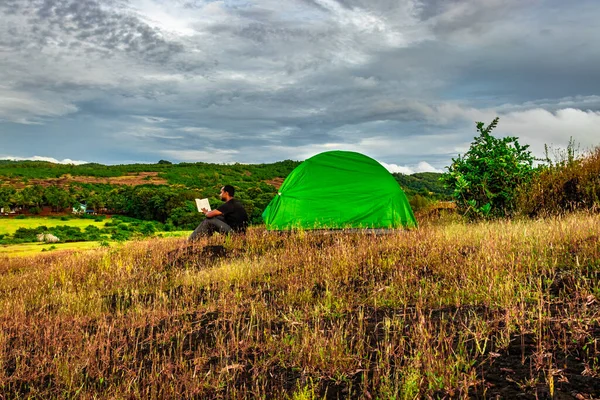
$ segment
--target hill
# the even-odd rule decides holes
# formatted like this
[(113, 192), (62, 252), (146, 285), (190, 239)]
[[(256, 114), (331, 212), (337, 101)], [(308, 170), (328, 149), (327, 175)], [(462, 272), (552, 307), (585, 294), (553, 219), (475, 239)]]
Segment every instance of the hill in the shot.
[(33, 257), (0, 258), (0, 399), (55, 398), (110, 399), (116, 398), (273, 399), (380, 399), (453, 398), (593, 399), (600, 393), (600, 342), (599, 216), (584, 213), (548, 219), (446, 224), (380, 236), (343, 231), (330, 234), (298, 233), (267, 235), (262, 227), (251, 228), (246, 236), (207, 238), (189, 248), (182, 239), (152, 239), (72, 254), (58, 250)]
[[(15, 210), (20, 213), (38, 214), (44, 210), (56, 213), (69, 212), (74, 205), (85, 204), (96, 213), (119, 214), (141, 219), (160, 221), (179, 229), (191, 229), (199, 223), (202, 217), (195, 210), (193, 198), (206, 197), (217, 207), (220, 203), (218, 196), (219, 188), (224, 184), (231, 184), (237, 188), (236, 196), (246, 205), (253, 223), (261, 223), (261, 213), (276, 193), (285, 178), (301, 162), (288, 160), (267, 164), (239, 164), (185, 163), (174, 164), (163, 160), (155, 164), (139, 164), (105, 165), (94, 163), (79, 165), (56, 164), (42, 161), (16, 161), (0, 160), (0, 208)], [(419, 194), (428, 198), (439, 199), (447, 196), (438, 179), (440, 174), (430, 173), (420, 173), (412, 175), (393, 174), (409, 197)]]
[(441, 173), (427, 172), (417, 173), (409, 175), (394, 173), (393, 175), (409, 197), (418, 194), (439, 199), (450, 199), (451, 191), (443, 186), (439, 179), (442, 174)]

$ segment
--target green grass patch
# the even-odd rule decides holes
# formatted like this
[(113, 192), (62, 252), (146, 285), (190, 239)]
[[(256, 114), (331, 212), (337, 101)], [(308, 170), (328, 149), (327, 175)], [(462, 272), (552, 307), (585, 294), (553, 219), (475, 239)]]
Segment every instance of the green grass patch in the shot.
[(48, 228), (66, 225), (83, 229), (89, 225), (92, 225), (100, 229), (104, 227), (106, 223), (111, 219), (106, 219), (106, 221), (98, 222), (92, 219), (78, 219), (78, 218), (63, 220), (55, 218), (41, 217), (29, 217), (24, 219), (8, 218), (4, 218), (0, 219), (0, 235), (12, 235), (17, 229), (22, 228), (32, 229), (41, 226), (47, 226)]
[(188, 230), (183, 230), (185, 231), (179, 231), (161, 232), (157, 232), (156, 236), (165, 238), (170, 237), (187, 237), (193, 232)]

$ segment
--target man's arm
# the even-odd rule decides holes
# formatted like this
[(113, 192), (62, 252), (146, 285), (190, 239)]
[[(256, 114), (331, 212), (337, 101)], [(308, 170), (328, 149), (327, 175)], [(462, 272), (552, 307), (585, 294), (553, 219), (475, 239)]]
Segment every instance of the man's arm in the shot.
[(221, 215), (223, 215), (223, 213), (217, 209), (215, 210), (209, 211), (205, 208), (203, 208), (202, 211), (207, 218), (212, 218)]

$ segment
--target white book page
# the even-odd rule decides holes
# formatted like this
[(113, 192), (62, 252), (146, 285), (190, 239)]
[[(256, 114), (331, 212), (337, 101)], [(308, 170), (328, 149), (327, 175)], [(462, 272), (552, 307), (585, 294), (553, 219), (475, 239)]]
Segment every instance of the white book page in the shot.
[(199, 212), (202, 212), (203, 207), (204, 208), (209, 211), (211, 211), (211, 207), (208, 199), (206, 198), (202, 199), (195, 199), (196, 205)]

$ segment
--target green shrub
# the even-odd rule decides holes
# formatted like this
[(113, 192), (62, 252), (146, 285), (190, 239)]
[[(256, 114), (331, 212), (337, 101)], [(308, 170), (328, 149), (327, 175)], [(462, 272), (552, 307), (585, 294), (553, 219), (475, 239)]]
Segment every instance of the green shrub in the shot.
[(13, 235), (13, 240), (21, 240), (25, 242), (37, 242), (37, 234), (43, 233), (49, 229), (45, 226), (40, 226), (36, 228), (25, 228), (21, 227), (17, 229)]
[(113, 232), (110, 238), (116, 241), (126, 241), (130, 239), (131, 235), (131, 233), (127, 231), (120, 230), (116, 230), (118, 231)]
[(498, 117), (491, 124), (484, 128), (484, 122), (476, 122), (477, 130), (480, 134), (471, 144), (470, 148), (464, 156), (459, 155), (440, 179), (446, 186), (452, 190), (452, 196), (456, 202), (458, 210), (469, 217), (503, 217), (512, 215), (516, 211), (518, 190), (522, 185), (526, 185), (531, 180), (534, 171), (533, 166), (534, 157), (528, 149), (529, 145), (521, 146), (516, 137), (507, 137), (498, 139), (491, 135), (491, 131), (497, 126)]
[(139, 226), (139, 232), (143, 234), (145, 236), (149, 236), (155, 233), (157, 230), (155, 226), (152, 222), (145, 222)]

